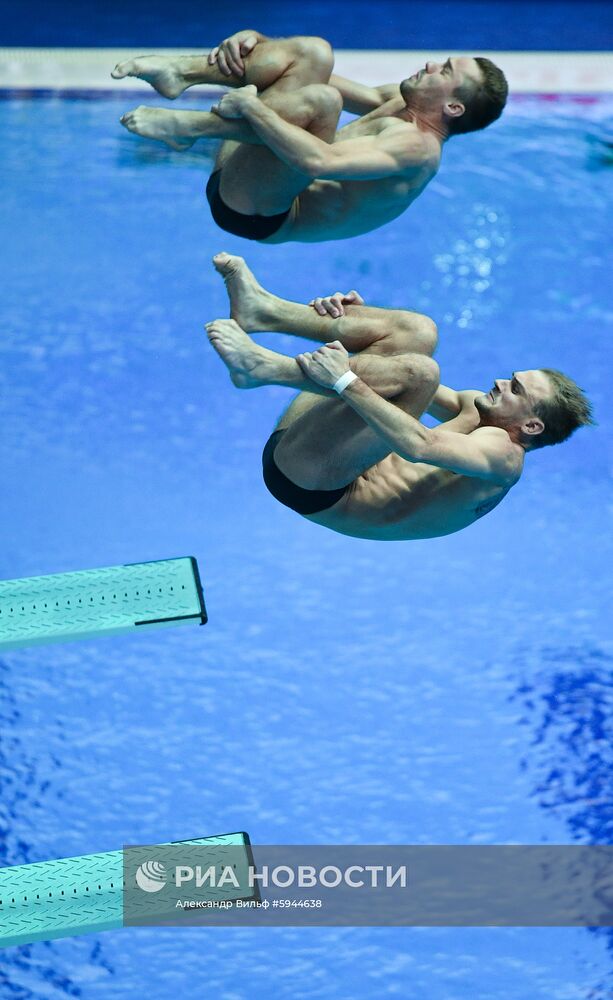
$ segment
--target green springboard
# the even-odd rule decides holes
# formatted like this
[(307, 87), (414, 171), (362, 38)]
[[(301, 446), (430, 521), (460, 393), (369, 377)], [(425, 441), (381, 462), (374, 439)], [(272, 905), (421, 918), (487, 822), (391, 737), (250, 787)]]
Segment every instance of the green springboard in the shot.
[(164, 627), (206, 622), (207, 618), (197, 562), (192, 556), (164, 560), (18, 579), (0, 581), (0, 650), (124, 633), (145, 628)]
[[(123, 927), (124, 884), (124, 856), (122, 850), (9, 867), (0, 869), (0, 947), (26, 944), (36, 941), (103, 931)], [(241, 832), (173, 843), (179, 850), (186, 845), (207, 847), (211, 863), (215, 863), (228, 847), (244, 847), (246, 862), (249, 856), (249, 837)], [(142, 893), (143, 914), (151, 908), (151, 897)], [(134, 900), (130, 907), (134, 916)]]

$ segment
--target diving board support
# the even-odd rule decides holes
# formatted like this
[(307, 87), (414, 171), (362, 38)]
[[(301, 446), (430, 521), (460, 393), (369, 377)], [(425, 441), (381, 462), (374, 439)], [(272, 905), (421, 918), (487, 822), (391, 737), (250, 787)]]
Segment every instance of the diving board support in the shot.
[(207, 617), (198, 566), (194, 557), (172, 559), (10, 580), (0, 581), (0, 651), (28, 646), (125, 633), (146, 628), (165, 627), (196, 623), (205, 624)]
[[(104, 931), (124, 927), (124, 851), (114, 851), (51, 861), (9, 867), (0, 869), (0, 947), (20, 945), (36, 941)], [(181, 848), (189, 846), (206, 848), (206, 856), (209, 864), (221, 864), (230, 847), (234, 849), (233, 858), (237, 859), (236, 848), (247, 866), (251, 863), (251, 850), (248, 834), (240, 832), (186, 841), (174, 842), (164, 848), (177, 846), (177, 863), (181, 862)], [(142, 909), (145, 916), (151, 912), (152, 897), (145, 892), (142, 896)]]

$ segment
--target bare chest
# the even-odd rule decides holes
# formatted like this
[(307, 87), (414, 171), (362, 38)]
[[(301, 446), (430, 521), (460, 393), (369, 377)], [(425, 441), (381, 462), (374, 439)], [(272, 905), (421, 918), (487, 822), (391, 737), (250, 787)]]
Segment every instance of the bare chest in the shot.
[(391, 129), (400, 134), (407, 131), (408, 126), (393, 116), (377, 116), (373, 114), (355, 120), (342, 127), (336, 134), (334, 141), (336, 143), (366, 137), (380, 137), (385, 131), (389, 134)]

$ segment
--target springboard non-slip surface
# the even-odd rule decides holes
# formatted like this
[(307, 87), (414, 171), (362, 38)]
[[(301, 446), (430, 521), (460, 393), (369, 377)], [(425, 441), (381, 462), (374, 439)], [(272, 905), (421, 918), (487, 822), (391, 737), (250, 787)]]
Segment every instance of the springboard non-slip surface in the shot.
[(0, 581), (0, 650), (129, 632), (137, 629), (196, 623), (204, 624), (207, 619), (197, 563), (193, 557), (181, 558), (11, 580)]

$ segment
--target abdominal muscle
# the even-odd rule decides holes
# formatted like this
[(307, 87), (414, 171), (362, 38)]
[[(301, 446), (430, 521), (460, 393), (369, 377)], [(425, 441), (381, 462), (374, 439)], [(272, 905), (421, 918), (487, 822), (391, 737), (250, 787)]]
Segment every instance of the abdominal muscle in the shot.
[(343, 534), (369, 539), (384, 540), (401, 540), (422, 539), (447, 535), (465, 528), (499, 503), (509, 490), (489, 481), (467, 477), (419, 463), (410, 463), (393, 454), (357, 478), (350, 486), (344, 496), (332, 507), (317, 514), (309, 515), (308, 519)]
[(275, 242), (275, 236), (283, 234), (283, 239), (305, 242), (316, 242), (348, 238), (369, 232), (397, 218), (423, 190), (434, 173), (429, 173), (424, 177), (421, 173), (419, 179), (409, 179), (403, 176), (365, 181), (342, 181), (316, 180), (295, 199), (293, 215), (276, 235), (266, 242)]

